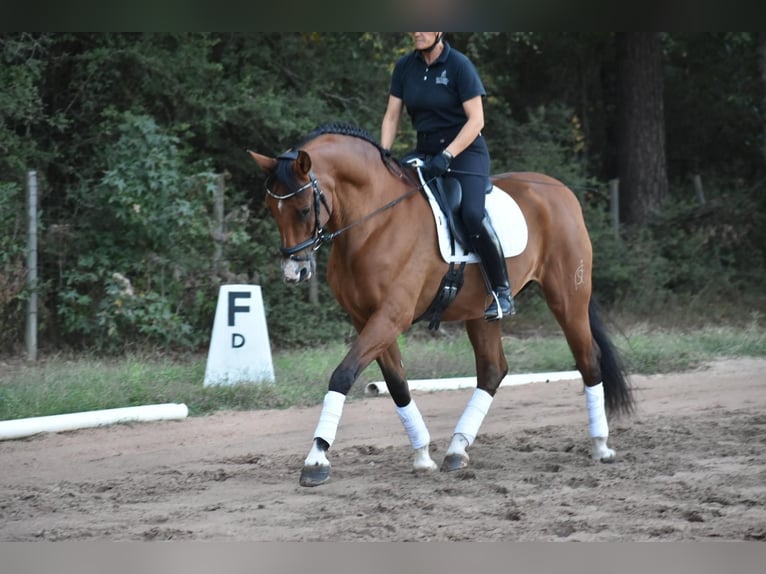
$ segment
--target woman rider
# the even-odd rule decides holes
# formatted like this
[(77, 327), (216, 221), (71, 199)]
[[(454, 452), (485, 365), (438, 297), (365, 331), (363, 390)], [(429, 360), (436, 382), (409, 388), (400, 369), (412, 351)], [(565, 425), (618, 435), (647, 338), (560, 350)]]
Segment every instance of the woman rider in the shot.
[(427, 180), (448, 173), (459, 180), (462, 188), (461, 216), (469, 238), (471, 248), (479, 257), (492, 290), (493, 301), (485, 311), (485, 320), (498, 320), (515, 312), (503, 251), (496, 234), (485, 214), (485, 195), (490, 168), (489, 152), (481, 131), (484, 125), (483, 98), (486, 93), (475, 66), (464, 54), (453, 48), (443, 38), (443, 32), (413, 32), (412, 37), (415, 49), (398, 60), (392, 74), (387, 108), (381, 125), (381, 146), (389, 151), (395, 138), (403, 110), (405, 106), (417, 133), (417, 152), (428, 157), (422, 170)]

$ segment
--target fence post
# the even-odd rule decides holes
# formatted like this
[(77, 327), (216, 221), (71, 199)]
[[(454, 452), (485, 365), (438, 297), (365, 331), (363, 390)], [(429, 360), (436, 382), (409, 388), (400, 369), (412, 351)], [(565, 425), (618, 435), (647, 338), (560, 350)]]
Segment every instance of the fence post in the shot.
[(217, 183), (214, 194), (214, 226), (215, 224), (214, 239), (215, 247), (213, 259), (214, 267), (215, 272), (220, 274), (221, 270), (223, 251), (223, 245), (225, 229), (224, 228), (224, 210), (225, 188), (225, 174), (220, 174), (217, 178)]
[(692, 179), (695, 192), (699, 202), (701, 205), (705, 205), (706, 202), (702, 183), (700, 174), (694, 174)]
[(26, 323), (26, 343), (28, 359), (34, 362), (37, 358), (37, 327), (38, 305), (37, 248), (37, 176), (36, 171), (29, 171), (27, 179), (28, 211), (28, 235), (27, 258), (27, 283), (29, 290), (29, 296)]
[(610, 197), (610, 214), (612, 226), (615, 236), (619, 238), (619, 228), (620, 224), (619, 217), (619, 179), (613, 179), (609, 181)]

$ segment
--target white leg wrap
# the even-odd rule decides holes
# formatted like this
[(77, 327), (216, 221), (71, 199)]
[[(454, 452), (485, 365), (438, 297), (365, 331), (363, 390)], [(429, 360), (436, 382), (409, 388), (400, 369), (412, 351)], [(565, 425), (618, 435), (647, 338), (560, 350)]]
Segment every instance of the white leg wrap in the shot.
[(314, 433), (314, 438), (320, 438), (327, 442), (329, 446), (333, 444), (342, 413), (344, 403), (346, 399), (346, 395), (333, 391), (328, 391), (324, 397), (323, 406), (318, 424)]
[(591, 438), (599, 437), (608, 438), (608, 425), (605, 408), (604, 393), (603, 382), (591, 387), (586, 386), (585, 389), (586, 402), (588, 414), (589, 426), (589, 432)]
[(429, 445), (430, 441), (430, 436), (421, 414), (414, 401), (413, 399), (406, 407), (397, 407), (397, 413), (406, 431), (412, 446), (416, 450)]
[(472, 445), (478, 433), (480, 427), (491, 405), (493, 398), (490, 394), (485, 391), (480, 389), (476, 389), (457, 424), (455, 430), (455, 434), (462, 434), (468, 441), (468, 446)]

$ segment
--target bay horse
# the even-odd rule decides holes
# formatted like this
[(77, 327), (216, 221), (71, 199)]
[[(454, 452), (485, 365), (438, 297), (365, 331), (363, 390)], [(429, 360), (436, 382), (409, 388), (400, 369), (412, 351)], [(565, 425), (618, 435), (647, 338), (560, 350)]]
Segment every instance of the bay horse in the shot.
[[(283, 279), (291, 285), (309, 280), (315, 272), (315, 251), (332, 240), (326, 279), (340, 305), (348, 314), (358, 335), (331, 376), (312, 443), (298, 482), (303, 486), (318, 486), (330, 478), (329, 449), (335, 439), (346, 396), (362, 371), (376, 360), (414, 452), (413, 469), (419, 473), (438, 469), (429, 452), (430, 434), (409, 390), (397, 340), (429, 307), (449, 266), (439, 252), (433, 215), (413, 168), (391, 157), (365, 130), (345, 124), (326, 124), (311, 132), (302, 142), (276, 158), (247, 150), (266, 175), (266, 203), (280, 231)], [(607, 415), (629, 413), (633, 408), (633, 396), (619, 353), (609, 339), (592, 298), (592, 247), (580, 205), (574, 193), (560, 181), (539, 173), (509, 173), (491, 176), (492, 183), (514, 199), (528, 223), (528, 242), (522, 253), (505, 259), (515, 293), (532, 280), (540, 285), (546, 302), (562, 329), (584, 383), (591, 456), (594, 461), (612, 462), (616, 452), (607, 446), (608, 428)], [(456, 427), (441, 467), (446, 472), (468, 466), (468, 451), (508, 369), (501, 339), (501, 322), (483, 319), (488, 293), (478, 264), (465, 265), (463, 286), (443, 313), (443, 321), (463, 321), (475, 355), (477, 386)]]

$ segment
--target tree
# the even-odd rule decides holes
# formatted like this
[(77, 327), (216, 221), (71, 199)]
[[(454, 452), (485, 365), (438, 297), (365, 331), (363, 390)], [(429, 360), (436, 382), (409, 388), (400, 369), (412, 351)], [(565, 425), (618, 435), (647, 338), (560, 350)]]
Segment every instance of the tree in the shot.
[[(758, 47), (759, 57), (759, 62), (763, 94), (762, 99), (762, 107), (766, 110), (766, 33), (761, 33), (759, 37)], [(766, 116), (762, 117), (763, 129), (763, 148), (762, 146), (764, 161), (766, 161)]]
[(616, 35), (619, 71), (619, 86), (620, 102), (618, 142), (619, 155), (618, 164), (621, 196), (620, 201), (620, 218), (627, 224), (642, 224), (647, 222), (653, 212), (668, 195), (668, 183), (666, 161), (662, 63), (662, 54), (659, 34), (650, 32), (623, 32)]

